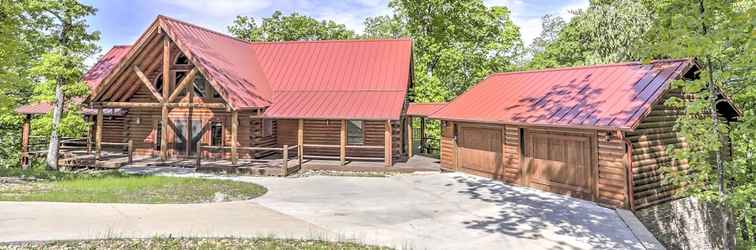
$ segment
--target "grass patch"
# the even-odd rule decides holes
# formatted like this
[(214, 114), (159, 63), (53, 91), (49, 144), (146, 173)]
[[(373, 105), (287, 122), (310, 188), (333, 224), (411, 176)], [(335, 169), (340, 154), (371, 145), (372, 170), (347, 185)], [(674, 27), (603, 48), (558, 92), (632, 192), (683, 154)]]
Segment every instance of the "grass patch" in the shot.
[(223, 238), (202, 239), (196, 238), (153, 238), (151, 239), (118, 239), (96, 240), (74, 241), (63, 241), (32, 243), (27, 243), (8, 245), (4, 246), (0, 245), (0, 248), (17, 249), (178, 249), (248, 249), (271, 250), (287, 250), (291, 249), (320, 250), (332, 249), (349, 250), (383, 250), (392, 248), (380, 247), (348, 242), (333, 242), (313, 240), (298, 240), (282, 239), (260, 238), (253, 239)]
[(264, 187), (251, 183), (222, 180), (216, 180), (159, 176), (126, 175), (118, 172), (110, 172), (94, 176), (65, 176), (63, 180), (48, 182), (32, 182), (22, 185), (14, 185), (0, 186), (0, 200), (7, 201), (41, 201), (64, 202), (113, 203), (145, 203), (149, 204), (166, 203), (201, 203), (206, 202), (244, 200), (258, 197), (267, 191)]

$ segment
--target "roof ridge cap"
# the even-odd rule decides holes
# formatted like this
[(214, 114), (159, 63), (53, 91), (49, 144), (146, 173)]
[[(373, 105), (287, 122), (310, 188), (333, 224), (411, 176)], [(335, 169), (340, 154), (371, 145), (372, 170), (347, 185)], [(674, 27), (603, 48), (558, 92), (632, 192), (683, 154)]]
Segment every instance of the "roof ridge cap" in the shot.
[(172, 21), (180, 23), (212, 33), (221, 36), (235, 40), (249, 45), (251, 42), (242, 39), (226, 34), (207, 28), (194, 24), (174, 18), (170, 17), (161, 14), (157, 16), (159, 17), (157, 18), (163, 18)]
[(248, 42), (253, 45), (260, 44), (278, 44), (301, 43), (341, 43), (364, 42), (395, 42), (412, 41), (412, 38), (399, 38), (397, 39), (349, 39), (339, 40), (335, 39), (319, 40), (304, 40), (282, 41), (262, 41)]
[[(562, 67), (554, 68), (538, 69), (521, 71), (503, 72), (499, 72), (491, 74), (491, 76), (510, 75), (528, 73), (551, 72), (556, 71), (575, 70), (591, 68), (598, 68), (613, 67), (622, 66), (641, 65), (645, 65), (640, 61), (632, 61), (630, 62), (626, 62), (606, 64), (600, 64), (577, 66)], [(689, 61), (689, 58), (682, 58), (678, 59), (666, 59), (652, 60), (649, 64), (661, 63), (670, 62)]]

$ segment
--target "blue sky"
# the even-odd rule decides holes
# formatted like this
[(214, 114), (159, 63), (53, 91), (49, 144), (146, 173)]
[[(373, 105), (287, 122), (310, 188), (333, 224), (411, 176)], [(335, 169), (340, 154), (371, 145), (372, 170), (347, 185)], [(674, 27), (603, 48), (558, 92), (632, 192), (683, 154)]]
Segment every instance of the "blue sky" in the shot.
[[(359, 33), (363, 27), (362, 22), (366, 17), (391, 14), (387, 0), (338, 0), (334, 1), (324, 0), (217, 0), (211, 1), (189, 0), (81, 0), (86, 3), (99, 9), (96, 15), (88, 19), (92, 30), (101, 31), (100, 45), (104, 54), (112, 45), (131, 44), (142, 33), (158, 14), (169, 16), (218, 31), (227, 33), (227, 28), (238, 14), (253, 16), (256, 20), (269, 16), (276, 10), (280, 10), (287, 14), (295, 11), (319, 19), (329, 19), (344, 24)], [(505, 5), (511, 10), (514, 22), (521, 27), (523, 41), (527, 44), (541, 32), (540, 17), (546, 14), (560, 15), (568, 20), (571, 16), (567, 10), (587, 7), (589, 0), (484, 0), (487, 5)]]

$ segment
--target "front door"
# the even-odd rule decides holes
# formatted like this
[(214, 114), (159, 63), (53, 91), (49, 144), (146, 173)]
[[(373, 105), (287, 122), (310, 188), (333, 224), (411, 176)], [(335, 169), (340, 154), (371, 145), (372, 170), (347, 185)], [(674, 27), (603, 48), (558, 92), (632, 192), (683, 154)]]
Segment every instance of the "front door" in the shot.
[(187, 157), (196, 156), (198, 149), (199, 143), (202, 137), (202, 124), (201, 120), (176, 120), (174, 122), (176, 130), (175, 132), (174, 149), (177, 157)]
[(526, 171), (526, 176), (528, 185), (542, 190), (569, 195), (574, 197), (591, 200), (591, 192), (592, 175), (591, 144), (590, 137), (586, 136), (576, 136), (564, 134), (540, 133), (530, 133), (528, 136), (528, 148), (527, 155), (529, 162)]

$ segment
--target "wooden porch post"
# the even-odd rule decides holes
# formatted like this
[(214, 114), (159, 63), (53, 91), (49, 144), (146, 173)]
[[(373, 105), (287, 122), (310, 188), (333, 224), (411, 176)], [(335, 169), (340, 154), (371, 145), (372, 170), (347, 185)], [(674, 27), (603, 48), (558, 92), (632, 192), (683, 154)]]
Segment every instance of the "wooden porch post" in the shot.
[(288, 163), (289, 159), (288, 152), (288, 145), (283, 145), (282, 158), (282, 169), (281, 169), (283, 177), (288, 176)]
[(340, 151), (340, 165), (343, 166), (345, 165), (346, 149), (346, 142), (347, 132), (346, 128), (347, 124), (346, 125), (347, 120), (341, 120), (340, 135), (340, 143), (339, 147)]
[(390, 167), (392, 164), (392, 140), (391, 121), (387, 120), (385, 124), (385, 136), (384, 134), (385, 144), (384, 148), (385, 150), (385, 156), (384, 162), (386, 167)]
[(425, 143), (426, 143), (425, 139), (426, 135), (426, 121), (424, 117), (421, 117), (420, 129), (420, 142), (421, 152), (427, 153), (429, 152), (427, 152), (422, 151), (426, 149)]
[(303, 138), (304, 138), (303, 134), (304, 120), (300, 119), (298, 121), (297, 139), (298, 151), (298, 155), (300, 164), (300, 168), (301, 166), (302, 163), (304, 151), (303, 150)]
[(21, 160), (21, 165), (23, 169), (28, 169), (29, 165), (30, 165), (29, 154), (29, 144), (30, 130), (30, 126), (31, 114), (26, 114), (24, 117), (22, 128), (22, 137)]
[(101, 147), (102, 137), (103, 115), (103, 109), (98, 107), (97, 112), (96, 125), (95, 148), (96, 146), (95, 160), (100, 160), (101, 156), (102, 146)]
[(238, 139), (238, 112), (237, 110), (233, 110), (231, 114), (231, 160), (233, 165), (237, 165), (238, 161), (237, 143)]
[(161, 129), (162, 131), (161, 136), (160, 159), (164, 161), (167, 160), (167, 134), (169, 126), (168, 125), (168, 113), (169, 113), (166, 101), (169, 97), (170, 93), (170, 75), (169, 77), (170, 69), (170, 41), (166, 34), (163, 38), (163, 52), (162, 73), (163, 77), (162, 90), (162, 102), (161, 122), (162, 120)]
[(409, 158), (413, 157), (413, 132), (412, 128), (413, 118), (412, 116), (408, 116), (407, 119), (407, 135), (408, 139), (407, 142), (408, 150), (407, 148), (408, 156)]

